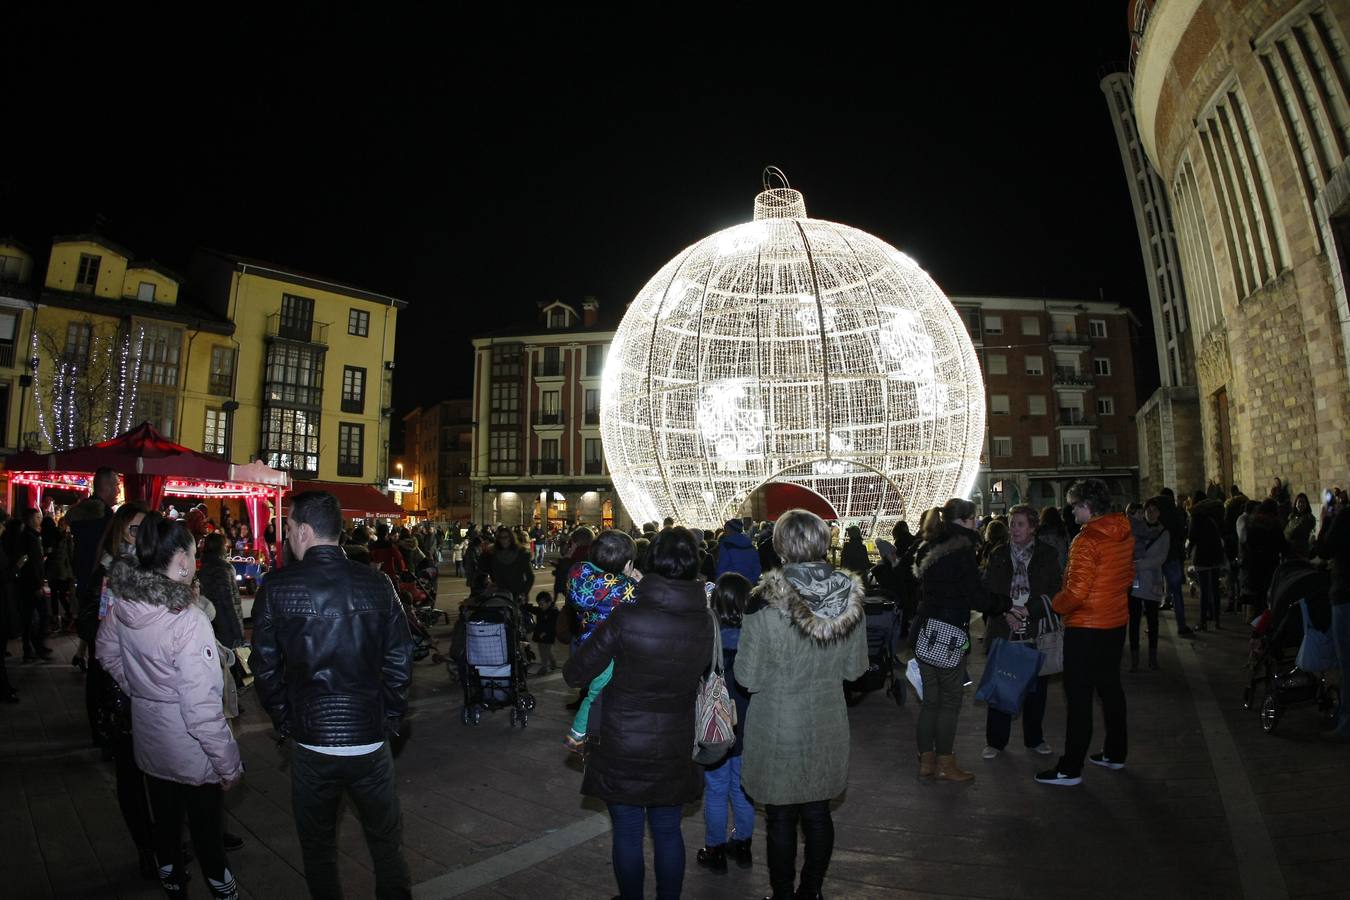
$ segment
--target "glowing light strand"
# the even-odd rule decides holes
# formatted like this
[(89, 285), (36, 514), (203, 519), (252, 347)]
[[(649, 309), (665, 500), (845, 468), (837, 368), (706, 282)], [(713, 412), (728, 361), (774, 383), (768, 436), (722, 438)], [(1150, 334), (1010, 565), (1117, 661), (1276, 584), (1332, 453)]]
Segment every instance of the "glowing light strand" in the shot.
[(49, 446), (53, 446), (52, 437), (48, 430), (43, 410), (43, 403), (39, 378), (40, 360), (38, 345), (38, 329), (32, 328), (31, 335), (30, 360), (34, 363), (32, 372), (34, 395), (34, 404), (37, 410), (37, 416), (42, 440)]

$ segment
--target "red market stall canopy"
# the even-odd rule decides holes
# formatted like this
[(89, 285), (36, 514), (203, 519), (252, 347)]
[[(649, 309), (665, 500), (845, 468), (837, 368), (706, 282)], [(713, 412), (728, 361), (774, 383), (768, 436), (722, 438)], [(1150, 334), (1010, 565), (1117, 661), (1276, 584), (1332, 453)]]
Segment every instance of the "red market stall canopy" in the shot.
[(282, 495), (291, 484), (289, 473), (271, 468), (259, 461), (237, 465), (171, 442), (146, 422), (127, 432), (95, 445), (50, 453), (20, 452), (3, 459), (3, 467), (8, 476), (7, 500), (13, 508), (12, 486), (20, 484), (35, 487), (39, 497), (43, 489), (75, 490), (88, 494), (92, 489), (93, 473), (105, 465), (121, 474), (126, 498), (143, 500), (153, 509), (158, 509), (165, 496), (202, 497), (244, 497), (255, 539), (260, 543), (266, 526), (264, 502), (271, 499), (279, 509)]
[(364, 484), (329, 482), (307, 482), (295, 481), (289, 493), (299, 493), (307, 491), (324, 491), (335, 494), (346, 518), (402, 518), (406, 515), (404, 509), (387, 496), (371, 486)]

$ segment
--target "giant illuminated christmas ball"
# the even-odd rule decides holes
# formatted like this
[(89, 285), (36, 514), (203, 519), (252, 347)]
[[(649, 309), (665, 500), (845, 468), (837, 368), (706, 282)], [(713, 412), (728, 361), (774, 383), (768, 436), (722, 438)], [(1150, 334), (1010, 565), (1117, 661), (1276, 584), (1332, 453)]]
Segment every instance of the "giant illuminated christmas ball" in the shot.
[(650, 280), (631, 303), (616, 333), (602, 378), (600, 426), (605, 454), (618, 495), (635, 522), (658, 521), (669, 515), (689, 525), (714, 526), (737, 514), (751, 493), (768, 482), (791, 482), (815, 492), (831, 504), (841, 522), (860, 525), (866, 534), (885, 534), (899, 517), (915, 526), (922, 510), (969, 493), (977, 473), (984, 429), (984, 396), (977, 356), (960, 317), (937, 285), (914, 261), (882, 240), (846, 225), (807, 218), (803, 196), (785, 185), (767, 189), (755, 198), (753, 221), (712, 234), (679, 253)]

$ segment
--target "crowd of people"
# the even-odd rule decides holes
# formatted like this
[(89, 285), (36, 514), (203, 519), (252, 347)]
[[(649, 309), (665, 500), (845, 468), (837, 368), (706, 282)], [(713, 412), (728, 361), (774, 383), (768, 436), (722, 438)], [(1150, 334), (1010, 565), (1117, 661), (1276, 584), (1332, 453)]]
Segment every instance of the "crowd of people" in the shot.
[[(1171, 609), (1181, 638), (1261, 613), (1277, 565), (1306, 557), (1331, 568), (1332, 628), (1345, 683), (1350, 634), (1350, 500), (1335, 490), (1323, 495), (1320, 515), (1278, 481), (1262, 501), (1250, 501), (1236, 486), (1177, 499), (1170, 490), (1119, 512), (1104, 482), (1088, 478), (1069, 489), (1063, 509), (1019, 505), (982, 521), (974, 504), (959, 497), (924, 512), (914, 531), (902, 520), (870, 547), (858, 527), (840, 529), (805, 510), (791, 510), (770, 523), (735, 518), (711, 533), (666, 520), (627, 530), (486, 527), (345, 528), (336, 498), (320, 491), (294, 495), (285, 525), (285, 559), (262, 580), (247, 637), (231, 555), (252, 544), (241, 523), (164, 515), (134, 501), (117, 505), (117, 475), (101, 469), (92, 495), (56, 521), (31, 508), (6, 521), (0, 544), (6, 636), (19, 639), (26, 665), (51, 659), (48, 637), (70, 629), (81, 640), (92, 739), (115, 765), (118, 801), (145, 875), (181, 896), (191, 849), (215, 898), (238, 896), (227, 854), (243, 842), (224, 830), (223, 798), (245, 775), (233, 728), (246, 682), (245, 647), (255, 695), (291, 752), (292, 802), (309, 888), (314, 897), (338, 896), (336, 826), (339, 797), (347, 795), (363, 824), (381, 897), (410, 897), (393, 757), (402, 743), (414, 645), (399, 582), (443, 559), (453, 560), (475, 594), (501, 597), (526, 614), (539, 674), (559, 668), (555, 645), (568, 646), (562, 677), (579, 690), (563, 741), (584, 760), (583, 793), (605, 802), (612, 821), (612, 856), (621, 898), (643, 896), (645, 833), (651, 829), (657, 897), (679, 897), (686, 868), (680, 809), (702, 798), (705, 838), (695, 863), (716, 872), (752, 865), (756, 804), (762, 808), (772, 898), (821, 897), (835, 842), (830, 803), (848, 783), (849, 727), (843, 686), (869, 669), (863, 598), (880, 593), (895, 602), (923, 696), (915, 728), (916, 776), (923, 783), (967, 784), (977, 777), (956, 761), (955, 742), (968, 676), (973, 619), (983, 620), (983, 642), (1033, 642), (1060, 631), (1066, 715), (1058, 759), (1033, 777), (1044, 785), (1077, 786), (1088, 763), (1116, 772), (1128, 763), (1128, 721), (1122, 665), (1128, 645), (1128, 674), (1159, 670), (1160, 612)], [(736, 721), (724, 757), (707, 764), (691, 758), (695, 702), (718, 658)], [(1044, 719), (1050, 674), (1042, 674), (1020, 710), (1022, 744), (1035, 758), (1055, 756)], [(985, 712), (985, 760), (1007, 752), (1014, 716), (990, 705)], [(1106, 729), (1098, 748), (1093, 741), (1093, 706), (1100, 699)], [(1350, 719), (1343, 705), (1330, 737), (1350, 740)], [(550, 582), (539, 580), (551, 552), (558, 553)], [(3, 699), (18, 700), (5, 680)]]

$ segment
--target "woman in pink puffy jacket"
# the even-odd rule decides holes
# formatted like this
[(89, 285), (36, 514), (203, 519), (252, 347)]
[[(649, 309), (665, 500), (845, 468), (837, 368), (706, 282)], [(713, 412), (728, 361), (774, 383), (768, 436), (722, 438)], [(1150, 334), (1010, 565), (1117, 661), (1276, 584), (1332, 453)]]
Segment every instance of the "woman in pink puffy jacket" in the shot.
[(186, 883), (180, 838), (185, 813), (194, 847), (213, 898), (238, 898), (237, 887), (226, 860), (222, 836), (222, 792), (237, 783), (243, 772), (239, 749), (227, 725), (222, 708), (223, 677), (211, 622), (194, 603), (192, 581), (195, 574), (195, 542), (187, 528), (152, 512), (140, 523), (136, 538), (136, 566), (119, 560), (108, 573), (106, 585), (112, 599), (96, 641), (98, 661), (132, 699), (131, 704), (136, 763), (145, 774), (155, 821), (155, 846), (161, 882), (170, 895), (182, 895)]

